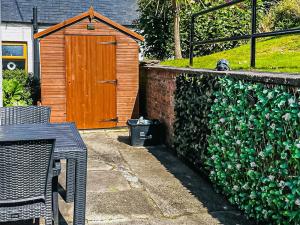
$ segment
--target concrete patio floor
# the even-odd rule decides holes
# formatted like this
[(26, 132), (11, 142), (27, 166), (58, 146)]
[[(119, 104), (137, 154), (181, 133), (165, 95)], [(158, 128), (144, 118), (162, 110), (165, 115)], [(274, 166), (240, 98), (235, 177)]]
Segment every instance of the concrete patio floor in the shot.
[[(87, 202), (86, 219), (86, 225), (110, 224), (115, 225), (148, 225), (152, 224), (165, 225), (169, 224), (206, 225), (222, 224), (227, 225), (235, 225), (239, 224), (244, 225), (251, 224), (220, 195), (216, 194), (213, 190), (210, 184), (176, 158), (170, 151), (163, 146), (144, 148), (137, 148), (129, 146), (128, 132), (127, 129), (116, 129), (112, 130), (100, 130), (93, 132), (81, 132), (82, 136), (88, 148), (89, 159), (88, 164)], [(60, 210), (65, 220), (61, 219), (61, 224), (72, 224), (72, 204), (67, 204), (60, 200)]]
[[(129, 146), (128, 129), (115, 129), (113, 130), (100, 130), (92, 132), (82, 132), (81, 134), (88, 148), (88, 173), (87, 196), (86, 225), (93, 225), (178, 225), (214, 225), (218, 224), (231, 225), (252, 225), (240, 212), (231, 206), (222, 196), (215, 193), (211, 185), (204, 179), (184, 164), (163, 146), (144, 148), (137, 148)], [(64, 216), (60, 218), (60, 225), (72, 225), (73, 213), (73, 204), (67, 204), (60, 198), (60, 212)], [(10, 223), (5, 225), (19, 224), (24, 225), (32, 224), (32, 220), (26, 223)], [(64, 183), (61, 176), (59, 182)]]

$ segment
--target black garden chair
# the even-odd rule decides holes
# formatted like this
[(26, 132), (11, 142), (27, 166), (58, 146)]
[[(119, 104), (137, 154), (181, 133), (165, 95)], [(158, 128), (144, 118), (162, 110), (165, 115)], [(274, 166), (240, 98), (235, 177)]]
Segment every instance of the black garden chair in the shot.
[[(0, 125), (4, 125), (27, 124), (38, 124), (49, 123), (50, 121), (51, 110), (50, 107), (44, 106), (14, 106), (12, 107), (0, 107)], [(59, 161), (56, 161), (54, 167), (53, 175), (54, 179), (53, 188), (53, 214), (55, 225), (57, 225), (59, 220), (58, 203), (57, 177), (58, 177), (61, 171), (61, 165)]]
[(0, 142), (0, 222), (4, 222), (26, 220), (44, 217), (46, 225), (52, 225), (52, 191), (53, 163), (52, 158), (55, 140), (28, 140), (24, 141), (15, 140), (7, 142)]

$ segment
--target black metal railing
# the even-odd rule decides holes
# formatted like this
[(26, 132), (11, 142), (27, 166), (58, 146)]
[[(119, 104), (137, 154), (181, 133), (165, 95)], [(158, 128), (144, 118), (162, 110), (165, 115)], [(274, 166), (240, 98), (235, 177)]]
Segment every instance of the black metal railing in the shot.
[(198, 13), (193, 14), (191, 19), (190, 32), (190, 66), (193, 66), (194, 51), (194, 47), (196, 46), (223, 42), (243, 40), (251, 40), (251, 56), (250, 63), (252, 68), (255, 68), (256, 64), (256, 39), (266, 37), (273, 37), (281, 35), (285, 35), (296, 34), (300, 33), (300, 28), (290, 29), (279, 31), (269, 32), (257, 33), (257, 0), (251, 0), (252, 3), (251, 8), (252, 13), (251, 20), (251, 34), (221, 38), (213, 39), (197, 42), (194, 41), (195, 35), (195, 21), (197, 17), (216, 11), (222, 9), (235, 5), (242, 2), (248, 1), (250, 0), (232, 0), (230, 2), (210, 8)]

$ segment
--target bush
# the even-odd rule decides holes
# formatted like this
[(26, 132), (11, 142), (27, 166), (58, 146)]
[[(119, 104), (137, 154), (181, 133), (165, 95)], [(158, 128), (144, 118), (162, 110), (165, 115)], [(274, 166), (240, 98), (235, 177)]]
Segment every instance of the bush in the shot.
[(23, 70), (16, 70), (12, 71), (8, 70), (4, 70), (6, 71), (3, 71), (3, 104), (5, 106), (21, 106), (32, 105), (32, 88), (33, 78), (32, 74), (28, 74)]
[[(251, 33), (251, 10), (250, 1), (249, 1), (224, 9), (220, 10), (198, 17), (197, 18), (195, 24), (195, 42), (227, 37), (244, 35)], [(191, 15), (204, 9), (202, 5), (198, 4), (191, 5), (192, 10), (188, 7), (182, 10), (181, 23), (181, 33), (183, 54), (185, 58), (189, 58), (189, 43), (190, 23)], [(194, 53), (195, 56), (201, 56), (210, 54), (221, 51), (228, 50), (246, 43), (246, 41), (233, 41), (231, 42), (227, 42), (195, 46)], [(216, 0), (206, 4), (206, 8), (224, 3), (224, 0)], [(263, 11), (262, 3), (259, 0), (258, 5), (258, 20), (259, 22)]]
[(231, 203), (238, 205), (248, 216), (266, 224), (283, 225), (298, 225), (300, 220), (300, 108), (300, 89), (277, 85), (267, 85), (236, 80), (229, 78), (210, 78), (201, 76), (181, 75), (177, 81), (177, 89), (175, 97), (175, 110), (176, 114), (174, 138), (174, 147), (178, 153), (192, 161), (203, 170), (203, 166), (214, 185), (228, 197)]
[(273, 31), (282, 30), (299, 27), (300, 25), (300, 0), (282, 0), (273, 6), (263, 19), (262, 18), (261, 30), (265, 32)]
[[(149, 2), (148, 0), (139, 0), (139, 9), (140, 15), (138, 23), (139, 28), (145, 38), (144, 48), (146, 57), (159, 59), (161, 60), (171, 58), (174, 54), (173, 25), (172, 8), (171, 1), (163, 1), (159, 7), (157, 7), (158, 3), (154, 1)], [(222, 37), (227, 37), (248, 34), (251, 30), (251, 12), (250, 1), (212, 13), (210, 13), (200, 17), (196, 20), (195, 31), (195, 41), (200, 41)], [(181, 40), (183, 57), (187, 58), (189, 54), (189, 45), (190, 25), (191, 15), (210, 7), (224, 3), (224, 0), (216, 0), (210, 1), (206, 0), (202, 4), (198, 2), (187, 5), (182, 7), (180, 15), (181, 17), (181, 32)], [(194, 54), (197, 56), (205, 55), (224, 50), (233, 48), (246, 42), (242, 41), (235, 41), (233, 42), (229, 42), (196, 46)], [(258, 13), (259, 21), (263, 11), (262, 1), (258, 1), (259, 8)]]
[(269, 11), (270, 8), (282, 0), (263, 0), (263, 4), (266, 11)]

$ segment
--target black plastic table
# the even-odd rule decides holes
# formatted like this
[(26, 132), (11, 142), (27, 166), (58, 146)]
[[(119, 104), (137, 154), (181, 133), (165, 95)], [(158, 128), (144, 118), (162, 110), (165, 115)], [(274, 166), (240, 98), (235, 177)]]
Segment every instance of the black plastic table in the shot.
[(74, 198), (74, 210), (73, 225), (85, 225), (86, 191), (87, 163), (87, 149), (74, 123), (61, 123), (59, 124), (30, 124), (16, 125), (0, 126), (0, 141), (32, 140), (36, 140), (48, 138), (51, 139), (56, 139), (56, 142), (54, 152), (54, 159), (58, 160), (65, 159), (67, 160), (67, 196), (67, 200), (70, 201)]

